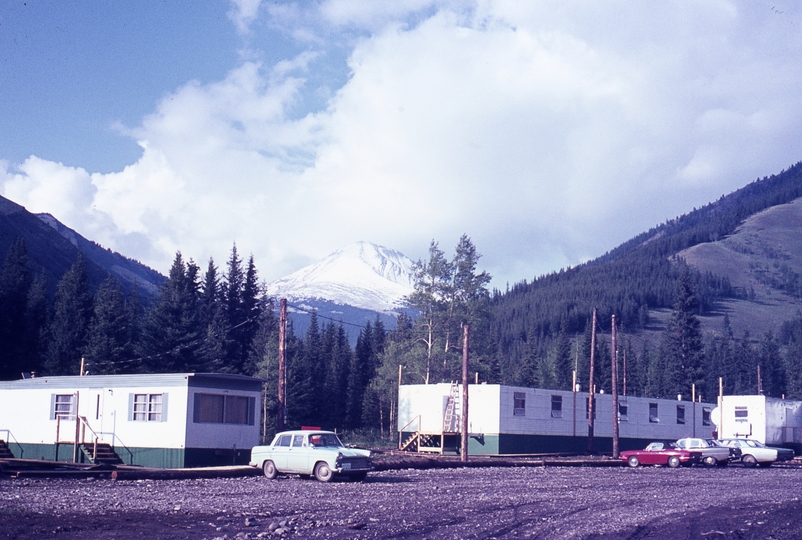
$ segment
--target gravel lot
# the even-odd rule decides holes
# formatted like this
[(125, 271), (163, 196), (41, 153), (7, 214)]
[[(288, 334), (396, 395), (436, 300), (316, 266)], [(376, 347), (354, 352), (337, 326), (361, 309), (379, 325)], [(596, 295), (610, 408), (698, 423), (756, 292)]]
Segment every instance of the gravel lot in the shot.
[(802, 469), (747, 469), (732, 466), (725, 468), (601, 468), (535, 467), (385, 471), (371, 474), (364, 483), (338, 482), (327, 484), (287, 476), (271, 481), (261, 477), (191, 480), (0, 479), (0, 538), (117, 539), (152, 538), (455, 538), (802, 538)]

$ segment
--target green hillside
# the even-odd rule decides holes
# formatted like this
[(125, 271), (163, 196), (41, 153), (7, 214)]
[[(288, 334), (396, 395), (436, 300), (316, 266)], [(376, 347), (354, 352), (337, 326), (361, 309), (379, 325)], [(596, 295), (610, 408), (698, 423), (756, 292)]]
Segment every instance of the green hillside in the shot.
[[(690, 249), (701, 245), (714, 245), (735, 235), (747, 218), (802, 197), (802, 162), (780, 173), (755, 181), (743, 188), (699, 209), (655, 227), (588, 263), (517, 284), (505, 293), (495, 292), (491, 301), (492, 321), (492, 337), (501, 366), (501, 377), (509, 382), (546, 383), (535, 375), (521, 374), (521, 366), (535, 366), (539, 360), (554, 355), (558, 338), (586, 333), (593, 309), (597, 307), (601, 330), (610, 333), (610, 316), (615, 314), (630, 345), (634, 342), (642, 348), (644, 342), (656, 347), (668, 316), (676, 299), (678, 278), (685, 271), (695, 297), (694, 312), (709, 331), (712, 315), (718, 315), (717, 326), (722, 329), (724, 316), (746, 318), (751, 316), (748, 306), (757, 310), (766, 307), (755, 296), (755, 288), (750, 282), (724, 270), (726, 264), (708, 264), (704, 252), (693, 253)], [(761, 276), (774, 275), (771, 294), (787, 297), (786, 308), (802, 295), (802, 283), (795, 265), (779, 262), (765, 264), (774, 272), (760, 272)], [(571, 363), (584, 361), (576, 345)], [(775, 336), (781, 333), (781, 319), (773, 330)], [(759, 340), (762, 335), (751, 335), (751, 340)], [(802, 245), (802, 234), (795, 242)], [(642, 365), (643, 380), (647, 365)], [(761, 264), (751, 260), (752, 267)]]

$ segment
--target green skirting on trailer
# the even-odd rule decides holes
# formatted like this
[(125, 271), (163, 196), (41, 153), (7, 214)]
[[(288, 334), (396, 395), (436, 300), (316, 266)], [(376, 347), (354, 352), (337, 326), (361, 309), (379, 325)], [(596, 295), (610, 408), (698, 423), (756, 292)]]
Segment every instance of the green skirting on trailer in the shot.
[[(183, 449), (161, 448), (124, 448), (118, 447), (114, 449), (125, 464), (156, 468), (180, 468), (218, 466), (247, 465), (250, 457), (250, 449), (213, 449), (191, 448)], [(12, 445), (10, 449), (15, 458), (67, 462), (73, 462), (74, 444), (43, 444), (21, 443)], [(89, 463), (88, 458), (78, 449), (78, 462)]]
[[(556, 453), (588, 453), (588, 441), (587, 437), (540, 435), (506, 434), (494, 434), (492, 435), (474, 435), (469, 438), (468, 453), (475, 455), (535, 454)], [(619, 440), (619, 450), (640, 449), (646, 446), (651, 440), (623, 438)], [(612, 453), (612, 438), (595, 437), (592, 450), (595, 453)]]

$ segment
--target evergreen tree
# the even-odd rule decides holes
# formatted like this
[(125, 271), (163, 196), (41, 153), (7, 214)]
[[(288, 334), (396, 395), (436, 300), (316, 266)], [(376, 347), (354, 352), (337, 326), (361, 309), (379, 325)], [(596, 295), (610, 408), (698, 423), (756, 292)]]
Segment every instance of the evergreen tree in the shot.
[(704, 383), (703, 374), (703, 346), (700, 325), (695, 313), (697, 307), (695, 297), (691, 287), (691, 276), (686, 267), (680, 275), (677, 285), (674, 305), (661, 348), (661, 354), (666, 372), (657, 397), (671, 397), (680, 394), (689, 395), (693, 383), (700, 387)]
[(570, 390), (573, 378), (572, 374), (573, 368), (573, 358), (571, 352), (571, 346), (568, 335), (567, 318), (563, 317), (561, 320), (560, 329), (556, 337), (552, 352), (555, 380), (555, 389), (566, 390)]
[(199, 356), (199, 363), (205, 371), (223, 372), (227, 371), (226, 355), (228, 350), (228, 322), (225, 314), (223, 300), (224, 296), (217, 268), (212, 258), (210, 258), (204, 275), (199, 298), (199, 317), (202, 328), (202, 344), (198, 352)]
[(349, 375), (347, 395), (346, 420), (346, 426), (350, 428), (357, 428), (362, 423), (363, 403), (366, 390), (372, 377), (371, 368), (373, 361), (373, 332), (371, 324), (368, 322), (358, 335), (355, 351), (352, 357), (352, 363), (349, 370)]
[(774, 397), (781, 397), (785, 392), (785, 381), (779, 345), (772, 332), (768, 331), (765, 335), (760, 345), (760, 349), (758, 359), (758, 363), (761, 368), (762, 389), (763, 395)]
[(203, 334), (201, 324), (196, 282), (192, 278), (193, 271), (188, 272), (188, 266), (184, 263), (182, 255), (178, 252), (171, 267), (168, 278), (162, 286), (156, 299), (148, 313), (143, 330), (141, 357), (145, 357), (145, 369), (150, 372), (166, 373), (203, 371), (203, 365), (199, 354)]
[(131, 373), (131, 366), (127, 364), (134, 356), (133, 344), (131, 338), (131, 327), (128, 319), (120, 283), (112, 277), (108, 277), (101, 285), (95, 296), (93, 311), (94, 315), (87, 334), (87, 343), (84, 353), (86, 361), (86, 369), (94, 374)]
[(24, 241), (20, 238), (12, 244), (7, 255), (0, 280), (0, 379), (15, 379), (21, 377), (21, 372), (35, 368), (38, 359), (31, 356), (35, 351), (28, 340), (30, 336), (27, 328), (26, 311), (32, 280), (30, 265)]
[[(786, 398), (793, 399), (802, 399), (802, 324), (798, 324), (794, 325), (788, 338), (788, 344), (785, 356), (785, 369), (786, 387), (787, 393)], [(797, 321), (802, 323), (802, 318)]]
[(46, 350), (45, 371), (51, 375), (79, 375), (80, 363), (86, 343), (87, 332), (91, 321), (93, 299), (89, 286), (83, 254), (79, 253), (78, 259), (59, 281), (54, 304), (53, 315), (48, 331), (48, 345)]
[(247, 345), (242, 340), (240, 334), (241, 325), (247, 320), (243, 299), (243, 291), (245, 279), (242, 267), (242, 261), (238, 255), (236, 244), (234, 244), (227, 265), (227, 272), (225, 277), (224, 294), (224, 301), (228, 334), (226, 346), (225, 370), (236, 373), (242, 373), (244, 369), (243, 363), (244, 353), (247, 349)]
[(25, 334), (23, 339), (25, 352), (21, 353), (21, 357), (25, 362), (22, 367), (27, 371), (35, 372), (41, 369), (45, 351), (45, 345), (46, 341), (44, 337), (48, 322), (48, 302), (46, 288), (46, 279), (43, 271), (34, 280), (29, 290), (26, 306), (25, 319)]

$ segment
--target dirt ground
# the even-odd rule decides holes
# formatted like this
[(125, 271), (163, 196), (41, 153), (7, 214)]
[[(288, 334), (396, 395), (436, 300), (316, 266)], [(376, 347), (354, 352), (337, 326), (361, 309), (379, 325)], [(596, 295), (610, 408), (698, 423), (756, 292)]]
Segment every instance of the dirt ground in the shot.
[(750, 469), (734, 466), (723, 468), (601, 468), (583, 467), (444, 469), (373, 472), (364, 483), (336, 482), (328, 484), (286, 476), (272, 481), (259, 477), (183, 480), (0, 479), (0, 538), (110, 539), (169, 538), (318, 538), (333, 539), (380, 538), (417, 539), (566, 538), (579, 539), (702, 538), (794, 539), (802, 537), (802, 469)]

